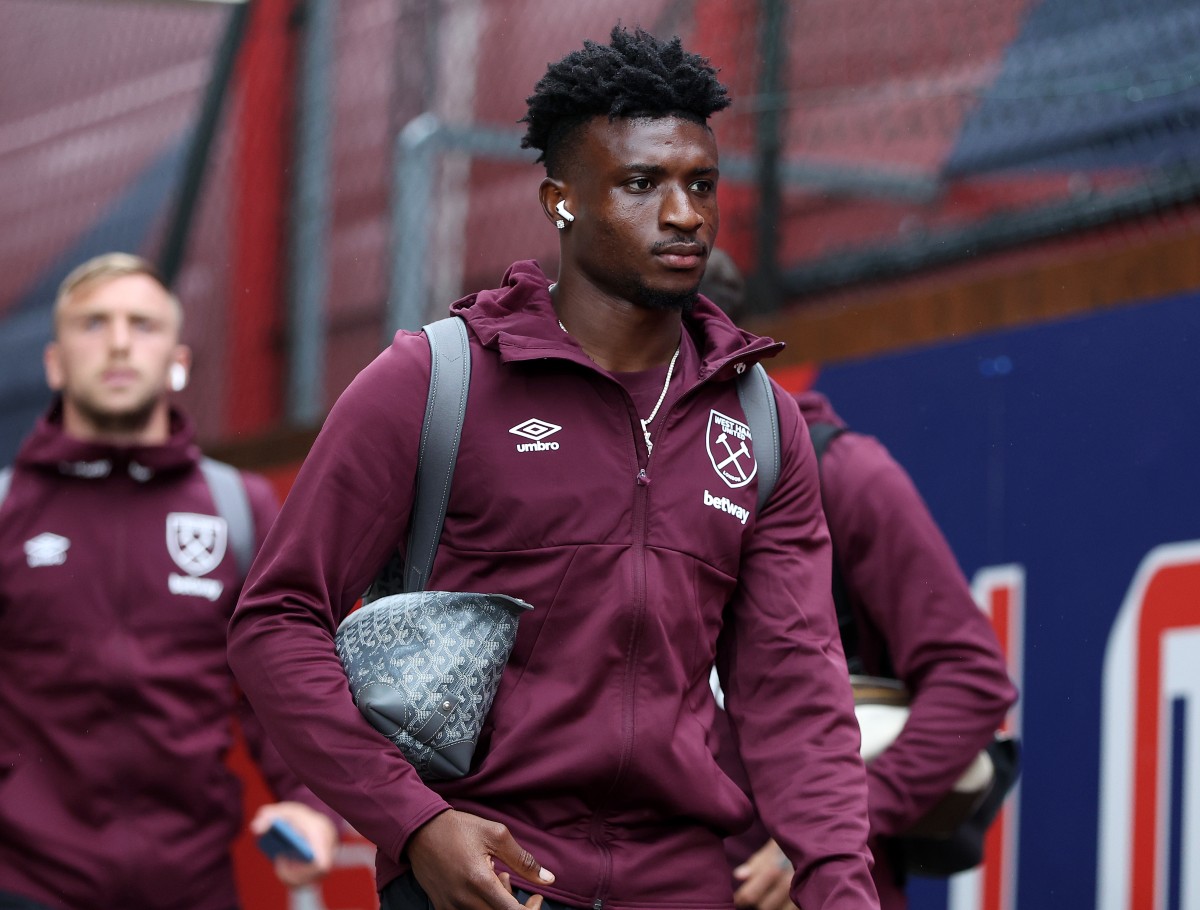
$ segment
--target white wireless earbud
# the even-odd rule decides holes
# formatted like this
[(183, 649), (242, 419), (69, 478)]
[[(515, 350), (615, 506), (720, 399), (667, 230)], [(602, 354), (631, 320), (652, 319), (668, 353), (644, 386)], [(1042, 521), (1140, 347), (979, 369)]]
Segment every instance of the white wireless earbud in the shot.
[(188, 380), (188, 373), (186, 368), (180, 363), (176, 362), (171, 365), (169, 369), (168, 381), (171, 390), (175, 392), (180, 392), (186, 387)]
[(566, 209), (565, 202), (566, 201), (560, 200), (555, 207), (555, 212), (559, 214), (565, 221), (570, 222), (574, 221), (575, 216)]

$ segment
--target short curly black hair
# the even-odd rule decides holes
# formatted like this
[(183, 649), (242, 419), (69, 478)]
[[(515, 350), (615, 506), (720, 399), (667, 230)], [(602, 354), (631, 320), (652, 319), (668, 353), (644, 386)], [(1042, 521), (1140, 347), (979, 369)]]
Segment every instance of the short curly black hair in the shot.
[(731, 103), (725, 86), (717, 80), (715, 68), (705, 58), (686, 52), (678, 35), (664, 42), (640, 28), (631, 32), (619, 25), (613, 28), (608, 46), (585, 40), (584, 47), (551, 64), (527, 100), (526, 133), (520, 146), (538, 150), (550, 176), (558, 176), (562, 169), (563, 152), (573, 131), (593, 117), (679, 116), (701, 123)]

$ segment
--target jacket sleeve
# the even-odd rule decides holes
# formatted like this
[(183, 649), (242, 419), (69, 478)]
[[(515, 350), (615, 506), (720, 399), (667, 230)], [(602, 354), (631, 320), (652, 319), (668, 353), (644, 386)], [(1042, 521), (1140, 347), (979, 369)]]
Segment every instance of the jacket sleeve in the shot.
[(718, 646), (718, 666), (729, 714), (757, 808), (766, 827), (796, 868), (791, 891), (793, 902), (807, 910), (861, 910), (878, 906), (867, 846), (866, 774), (859, 753), (859, 736), (830, 591), (831, 545), (821, 509), (814, 452), (795, 401), (777, 390), (782, 444), (780, 477), (744, 548), (738, 583)]
[(398, 860), (412, 832), (449, 806), (426, 786), (396, 748), (368, 725), (354, 705), (334, 643), (336, 628), (406, 534), (419, 439), (429, 378), (429, 349), (422, 335), (399, 333), (392, 345), (354, 380), (333, 408), (255, 561), (230, 626), (229, 655), (231, 667), (275, 747), (310, 789), (390, 858)]
[[(266, 734), (245, 697), (241, 694), (238, 705), (238, 720), (249, 750), (274, 797), (278, 800), (290, 800), (300, 802), (329, 816), (330, 811), (300, 780), (283, 759)], [(265, 477), (243, 471), (242, 476), (253, 518), (256, 550), (261, 547), (264, 537), (273, 524), (279, 512), (279, 504), (273, 489)]]
[(947, 792), (1000, 725), (1016, 694), (990, 623), (975, 602), (953, 554), (909, 476), (877, 440), (857, 434), (845, 434), (832, 443), (822, 463), (825, 507), (846, 589), (861, 629), (864, 658), (871, 637), (888, 650), (895, 672), (912, 694), (910, 719), (895, 743), (868, 766), (869, 806), (872, 834), (899, 835), (917, 821)]

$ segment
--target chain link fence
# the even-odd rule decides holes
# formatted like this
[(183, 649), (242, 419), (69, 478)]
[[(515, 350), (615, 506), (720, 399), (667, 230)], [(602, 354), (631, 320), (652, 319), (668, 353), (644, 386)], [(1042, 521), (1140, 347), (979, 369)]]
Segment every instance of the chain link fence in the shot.
[[(719, 66), (735, 105), (713, 119), (722, 153), (722, 243), (753, 278), (758, 310), (797, 305), (832, 288), (896, 275), (1141, 214), (1190, 205), (1200, 189), (1200, 5), (1193, 0), (549, 0), (252, 0), (244, 44), (208, 144), (176, 283), (188, 311), (187, 339), (197, 350), (197, 378), (187, 401), (207, 439), (284, 423), (312, 424), (397, 327), (415, 327), (466, 291), (494, 285), (512, 260), (537, 257), (551, 274), (557, 266), (557, 240), (535, 201), (542, 172), (519, 147), (524, 101), (548, 63), (590, 39), (604, 41), (614, 22), (675, 35)], [(0, 319), (4, 320), (3, 434), (29, 422), (54, 284), (68, 268), (92, 252), (119, 247), (161, 256), (179, 229), (180, 206), (237, 4), (191, 0), (0, 0), (0, 212), (9, 228), (0, 238)], [(254, 394), (264, 402), (252, 416), (236, 416)]]

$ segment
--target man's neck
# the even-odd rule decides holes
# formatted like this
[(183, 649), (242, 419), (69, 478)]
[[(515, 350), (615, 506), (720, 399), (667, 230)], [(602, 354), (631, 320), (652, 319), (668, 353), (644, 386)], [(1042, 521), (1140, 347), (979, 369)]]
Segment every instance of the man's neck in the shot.
[(559, 321), (595, 363), (610, 372), (636, 372), (667, 364), (679, 346), (682, 328), (681, 315), (678, 310), (657, 310), (640, 307), (628, 301), (603, 294), (592, 288), (585, 288), (574, 291), (559, 286), (554, 289), (553, 295)]

